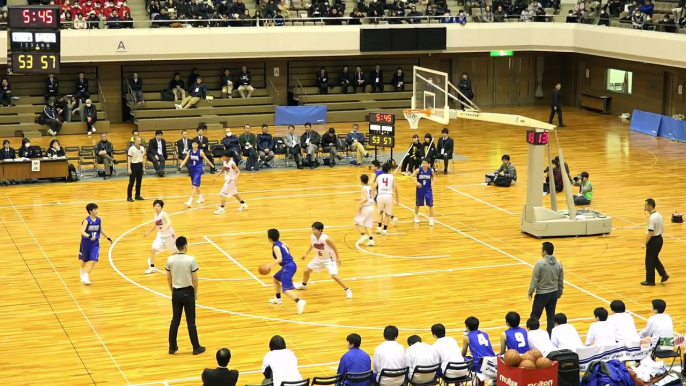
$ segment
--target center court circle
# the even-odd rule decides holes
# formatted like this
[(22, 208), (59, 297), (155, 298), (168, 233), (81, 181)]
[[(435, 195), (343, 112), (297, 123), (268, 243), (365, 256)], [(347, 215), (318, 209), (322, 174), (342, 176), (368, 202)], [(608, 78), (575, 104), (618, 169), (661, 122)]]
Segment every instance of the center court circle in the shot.
[[(346, 325), (324, 323), (284, 319), (233, 311), (214, 307), (196, 303), (196, 306), (204, 309), (227, 314), (249, 318), (268, 321), (289, 323), (322, 327), (326, 327), (369, 330), (383, 330), (386, 326), (368, 326)], [(159, 296), (171, 300), (171, 296), (157, 291), (140, 284), (127, 276), (119, 270), (114, 261), (113, 256), (113, 252), (118, 242), (130, 233), (155, 221), (151, 220), (142, 223), (126, 231), (116, 238), (111, 245), (108, 251), (108, 259), (111, 266), (121, 277), (130, 283), (142, 289)], [(200, 209), (212, 207), (216, 205), (208, 205), (199, 207), (187, 209), (169, 214), (169, 216), (173, 216)], [(429, 328), (399, 328), (399, 330), (406, 331), (427, 331)], [(260, 199), (277, 198), (275, 197), (264, 197)], [(456, 331), (460, 329), (447, 329)]]

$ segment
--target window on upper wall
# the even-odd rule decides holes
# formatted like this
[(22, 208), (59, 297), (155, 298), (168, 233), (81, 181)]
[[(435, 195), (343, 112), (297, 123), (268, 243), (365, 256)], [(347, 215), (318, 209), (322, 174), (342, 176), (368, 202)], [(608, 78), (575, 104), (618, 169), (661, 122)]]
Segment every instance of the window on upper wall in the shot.
[(632, 83), (633, 73), (629, 71), (626, 71), (614, 69), (607, 69), (606, 85), (606, 89), (609, 91), (626, 94), (632, 94)]

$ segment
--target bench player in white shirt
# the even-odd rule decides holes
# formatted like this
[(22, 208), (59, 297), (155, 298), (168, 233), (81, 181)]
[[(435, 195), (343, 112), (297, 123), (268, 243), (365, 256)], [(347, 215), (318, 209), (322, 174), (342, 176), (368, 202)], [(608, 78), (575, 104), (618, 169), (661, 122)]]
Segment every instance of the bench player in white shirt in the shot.
[(315, 258), (308, 264), (303, 274), (303, 278), (302, 283), (298, 283), (294, 285), (295, 289), (302, 290), (307, 289), (307, 283), (313, 270), (318, 272), (325, 268), (334, 280), (345, 290), (347, 299), (352, 299), (352, 292), (338, 275), (338, 265), (340, 265), (339, 254), (336, 247), (331, 239), (323, 233), (324, 225), (320, 222), (314, 222), (312, 225), (311, 246), (303, 256), (302, 259), (305, 260), (312, 249), (316, 250)]
[(361, 236), (357, 243), (360, 244), (367, 241), (366, 246), (374, 246), (374, 241), (371, 230), (374, 220), (374, 200), (372, 187), (368, 185), (369, 177), (365, 174), (361, 174), (360, 179), (362, 185), (360, 202), (357, 207), (357, 211), (355, 216), (354, 223)]
[(220, 192), (221, 201), (219, 209), (213, 213), (218, 214), (225, 214), (225, 209), (224, 209), (227, 198), (233, 196), (240, 204), (238, 210), (241, 211), (247, 210), (248, 206), (241, 198), (238, 194), (237, 189), (237, 181), (240, 171), (234, 161), (236, 155), (234, 151), (227, 151), (222, 154), (222, 159), (223, 165), (221, 173), (217, 174), (213, 180), (214, 183), (218, 177), (223, 174), (225, 178), (225, 182)]
[(158, 199), (153, 202), (153, 206), (155, 211), (154, 221), (154, 225), (149, 231), (145, 233), (144, 237), (146, 237), (155, 230), (157, 230), (157, 235), (152, 245), (150, 257), (148, 260), (148, 268), (145, 272), (145, 274), (151, 274), (155, 272), (155, 259), (156, 255), (164, 250), (165, 246), (170, 255), (176, 253), (177, 249), (175, 244), (176, 236), (171, 226), (172, 223), (168, 214), (162, 210), (164, 206), (164, 202)]
[[(386, 235), (389, 222), (390, 222), (393, 217), (393, 204), (398, 202), (399, 198), (398, 188), (395, 182), (394, 177), (390, 172), (390, 165), (386, 162), (382, 167), (382, 174), (378, 175), (375, 181), (375, 184), (378, 191), (376, 201), (381, 223), (383, 228), (379, 227), (376, 232)], [(394, 225), (397, 220), (394, 219)]]

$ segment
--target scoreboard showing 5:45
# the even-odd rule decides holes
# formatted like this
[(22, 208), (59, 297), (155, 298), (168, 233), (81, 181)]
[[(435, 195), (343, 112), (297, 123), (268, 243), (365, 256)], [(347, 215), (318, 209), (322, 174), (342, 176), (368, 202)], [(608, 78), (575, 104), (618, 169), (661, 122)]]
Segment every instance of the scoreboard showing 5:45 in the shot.
[(60, 52), (59, 7), (53, 6), (29, 6), (15, 6), (9, 7), (10, 46), (11, 51), (11, 67), (8, 72), (16, 74), (40, 74), (59, 73), (60, 63)]

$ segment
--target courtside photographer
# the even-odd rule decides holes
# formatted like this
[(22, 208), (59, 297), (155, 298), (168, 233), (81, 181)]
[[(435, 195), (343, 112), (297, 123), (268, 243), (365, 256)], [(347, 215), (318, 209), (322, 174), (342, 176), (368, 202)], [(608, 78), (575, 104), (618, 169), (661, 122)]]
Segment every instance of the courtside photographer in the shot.
[(575, 205), (590, 205), (592, 200), (593, 194), (593, 190), (591, 182), (589, 180), (589, 174), (584, 171), (574, 178), (573, 186), (579, 186), (580, 190), (579, 194), (574, 196), (574, 201)]

